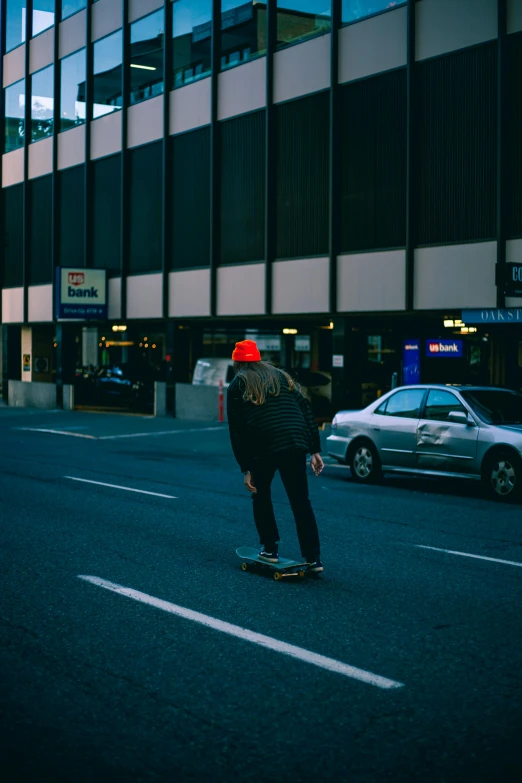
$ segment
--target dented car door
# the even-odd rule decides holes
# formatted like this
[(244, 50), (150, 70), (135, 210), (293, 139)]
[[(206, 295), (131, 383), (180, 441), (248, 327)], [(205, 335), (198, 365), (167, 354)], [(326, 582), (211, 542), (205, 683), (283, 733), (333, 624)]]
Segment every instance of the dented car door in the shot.
[(459, 412), (468, 416), (468, 411), (459, 399), (453, 392), (441, 389), (431, 389), (428, 395), (423, 416), (418, 422), (416, 449), (416, 463), (419, 470), (430, 470), (453, 473), (476, 474), (478, 470), (477, 463), (477, 444), (479, 432), (479, 426), (471, 426), (464, 421), (460, 422), (451, 421), (450, 413)]

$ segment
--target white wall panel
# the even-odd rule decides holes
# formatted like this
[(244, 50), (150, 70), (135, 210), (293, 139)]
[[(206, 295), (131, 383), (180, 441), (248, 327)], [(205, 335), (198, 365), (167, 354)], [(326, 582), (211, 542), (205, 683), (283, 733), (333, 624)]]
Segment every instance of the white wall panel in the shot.
[(404, 6), (398, 9), (342, 28), (339, 33), (339, 83), (347, 82), (406, 65), (407, 57), (407, 11)]
[(210, 124), (211, 118), (211, 78), (206, 78), (170, 92), (170, 130), (171, 134), (177, 134)]
[(441, 246), (416, 249), (414, 261), (414, 307), (419, 310), (465, 308), (496, 307), (495, 271), (497, 247), (495, 242), (485, 242), (460, 245)]
[(164, 4), (164, 0), (129, 0), (129, 21), (131, 22), (150, 13), (158, 8), (162, 8)]
[(122, 147), (122, 111), (120, 110), (106, 115), (91, 122), (91, 147), (90, 154), (92, 159), (104, 157), (121, 151)]
[(62, 22), (60, 23), (59, 40), (59, 57), (62, 58), (80, 49), (85, 47), (86, 39), (86, 11), (85, 10), (75, 14)]
[(416, 5), (416, 59), (421, 60), (482, 43), (497, 37), (497, 0), (423, 0)]
[(23, 322), (24, 316), (24, 290), (21, 288), (8, 288), (2, 290), (2, 323), (19, 323)]
[(54, 27), (53, 27), (41, 33), (35, 38), (31, 40), (30, 51), (30, 72), (33, 73), (53, 63), (54, 53)]
[(277, 52), (274, 56), (274, 102), (278, 103), (328, 88), (330, 84), (330, 33)]
[(149, 274), (132, 276), (127, 277), (127, 317), (130, 319), (145, 318), (162, 318), (162, 273)]
[(85, 124), (58, 134), (58, 169), (64, 169), (83, 163), (85, 159)]
[(49, 322), (53, 320), (53, 284), (30, 286), (28, 289), (28, 318), (29, 322)]
[[(508, 240), (506, 243), (506, 263), (515, 263), (522, 264), (522, 239), (517, 239), (515, 240)], [(522, 307), (522, 297), (506, 297), (506, 307)]]
[(28, 149), (29, 156), (28, 161), (29, 179), (36, 178), (48, 174), (52, 172), (53, 158), (53, 139), (49, 138), (37, 142), (30, 145)]
[(404, 250), (342, 255), (338, 257), (337, 300), (338, 311), (344, 312), (387, 311), (397, 311), (404, 310), (406, 306), (405, 282), (406, 278), (406, 254)]
[(92, 5), (92, 23), (91, 40), (94, 41), (104, 37), (121, 28), (122, 18), (122, 0), (100, 0)]
[(156, 140), (163, 136), (163, 114), (164, 96), (157, 96), (157, 97), (144, 101), (128, 108), (128, 128), (127, 143), (128, 147), (133, 147), (143, 145)]
[(218, 267), (217, 276), (217, 309), (218, 315), (252, 315), (265, 313), (265, 264), (250, 264)]
[(25, 75), (25, 45), (22, 45), (5, 55), (3, 59), (3, 86), (5, 87), (22, 79)]
[(210, 316), (210, 269), (195, 269), (169, 273), (169, 317)]
[(121, 277), (111, 278), (108, 281), (108, 319), (117, 319), (121, 318)]
[(261, 57), (249, 63), (229, 69), (219, 74), (218, 81), (218, 119), (221, 120), (259, 109), (266, 105), (266, 57)]
[(17, 150), (4, 154), (2, 161), (2, 187), (6, 187), (23, 181), (24, 177), (24, 149), (17, 149)]
[(273, 264), (273, 284), (272, 301), (274, 314), (309, 313), (329, 312), (329, 260), (326, 256), (322, 258), (309, 258), (300, 260), (278, 261)]
[(507, 33), (513, 33), (522, 31), (522, 0), (507, 0)]

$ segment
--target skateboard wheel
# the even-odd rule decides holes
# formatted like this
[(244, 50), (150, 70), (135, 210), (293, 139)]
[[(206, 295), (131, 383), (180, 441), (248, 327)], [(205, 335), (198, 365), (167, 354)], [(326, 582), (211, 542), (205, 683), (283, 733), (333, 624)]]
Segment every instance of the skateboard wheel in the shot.
[(246, 562), (244, 562), (241, 564), (241, 568), (243, 572), (249, 571), (248, 570), (249, 566), (248, 565)]
[(305, 576), (305, 572), (304, 570), (300, 570), (299, 569), (298, 574), (300, 578), (304, 578)]
[(279, 571), (275, 571), (273, 576), (274, 580), (278, 581), (282, 579), (282, 575)]

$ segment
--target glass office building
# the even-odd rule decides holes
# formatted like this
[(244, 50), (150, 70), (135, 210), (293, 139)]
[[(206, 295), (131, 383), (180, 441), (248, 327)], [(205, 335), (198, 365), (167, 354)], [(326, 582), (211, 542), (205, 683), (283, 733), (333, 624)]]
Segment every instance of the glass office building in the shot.
[[(406, 379), (460, 383), (482, 382), (522, 388), (522, 291), (512, 280), (522, 261), (522, 0), (249, 0), (3, 0), (1, 5), (2, 137), (0, 214), (1, 358), (3, 396), (8, 399), (10, 382), (69, 383), (80, 366), (132, 364), (142, 369), (168, 365), (172, 379), (189, 383), (197, 357), (227, 357), (235, 341), (254, 334), (271, 360), (297, 370), (323, 373), (330, 381), (324, 415), (342, 405), (359, 406)], [(57, 273), (61, 269), (106, 273), (107, 310), (102, 316), (59, 320), (56, 305)], [(429, 355), (428, 341), (449, 339), (460, 343), (454, 358)], [(417, 376), (406, 352), (416, 345)]]

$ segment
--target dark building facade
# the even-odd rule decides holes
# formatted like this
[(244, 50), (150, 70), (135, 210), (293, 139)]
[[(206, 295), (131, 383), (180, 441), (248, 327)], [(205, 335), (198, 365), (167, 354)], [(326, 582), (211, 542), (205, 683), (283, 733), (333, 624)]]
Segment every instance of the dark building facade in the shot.
[[(522, 0), (94, 0), (1, 0), (0, 35), (3, 94), (0, 223), (3, 243), (0, 264), (3, 396), (8, 399), (9, 381), (62, 384), (70, 382), (79, 366), (133, 364), (137, 374), (168, 365), (171, 379), (189, 383), (198, 357), (228, 357), (235, 341), (254, 334), (270, 359), (298, 371), (318, 371), (331, 378), (317, 410), (326, 417), (337, 407), (365, 405), (395, 383), (421, 381), (522, 385)], [(106, 273), (107, 312), (90, 318), (59, 318), (56, 299), (58, 269)]]

